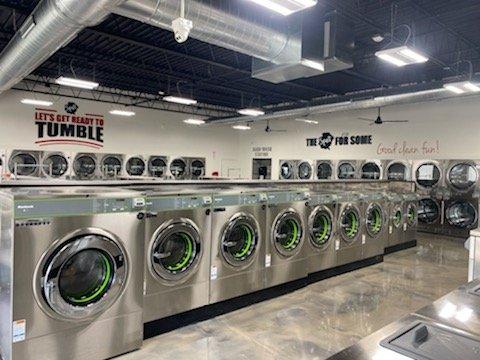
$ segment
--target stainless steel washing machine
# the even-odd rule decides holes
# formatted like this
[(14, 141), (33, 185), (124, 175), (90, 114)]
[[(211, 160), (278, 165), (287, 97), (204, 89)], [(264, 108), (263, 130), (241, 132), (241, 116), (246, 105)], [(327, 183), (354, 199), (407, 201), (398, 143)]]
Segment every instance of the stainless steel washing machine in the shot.
[(380, 192), (368, 192), (364, 199), (363, 206), (365, 226), (365, 231), (362, 236), (363, 252), (363, 259), (367, 259), (384, 254), (384, 250), (387, 244), (388, 232), (388, 219), (389, 203), (385, 195)]
[(332, 180), (334, 177), (334, 165), (332, 161), (326, 160), (318, 160), (316, 163), (316, 179), (319, 180)]
[(451, 192), (453, 197), (459, 196), (462, 197), (472, 195), (479, 182), (479, 163), (471, 160), (453, 160), (445, 162), (445, 167), (446, 171), (445, 180), (447, 186)]
[(206, 159), (204, 158), (186, 158), (188, 171), (188, 175), (189, 179), (196, 180), (200, 179), (205, 177), (206, 173)]
[(309, 180), (313, 179), (313, 167), (312, 163), (308, 160), (300, 160), (298, 164), (296, 176), (296, 179), (301, 180)]
[(64, 152), (43, 152), (40, 157), (41, 169), (41, 176), (50, 179), (68, 179), (71, 177), (72, 165), (72, 154)]
[(298, 160), (280, 160), (279, 163), (279, 179), (282, 180), (294, 180), (298, 171), (298, 165), (300, 161)]
[(6, 151), (4, 150), (0, 150), (0, 179), (3, 179), (5, 174), (6, 167), (9, 167), (7, 166), (6, 155)]
[(171, 161), (169, 168), (171, 177), (176, 180), (184, 180), (188, 178), (190, 174), (189, 173), (188, 165), (186, 160), (183, 158), (176, 158)]
[(442, 222), (443, 224), (443, 202), (434, 198), (434, 197), (427, 196), (423, 197), (419, 200), (418, 211), (418, 231), (422, 232), (435, 233), (441, 233), (443, 230)]
[(73, 162), (73, 178), (79, 180), (92, 180), (96, 179), (101, 178), (100, 163), (98, 154), (90, 153), (79, 153), (75, 155)]
[(155, 178), (163, 179), (167, 177), (168, 173), (168, 157), (165, 156), (153, 155), (149, 157), (148, 162), (148, 176)]
[(41, 173), (40, 169), (41, 153), (40, 151), (22, 150), (13, 150), (7, 154), (8, 160), (8, 170), (11, 175), (12, 179), (19, 179), (38, 178)]
[(413, 172), (414, 180), (416, 184), (418, 193), (426, 194), (430, 194), (431, 191), (444, 186), (444, 167), (441, 161), (434, 160), (424, 160), (420, 161), (414, 161), (413, 166)]
[(312, 193), (311, 198), (308, 203), (306, 217), (305, 221), (307, 225), (307, 238), (305, 241), (305, 246), (307, 250), (307, 255), (308, 273), (312, 274), (335, 267), (336, 266), (335, 247), (335, 242), (339, 241), (337, 233), (337, 195), (325, 192), (326, 193)]
[(307, 277), (308, 273), (307, 260), (308, 251), (305, 243), (307, 236), (307, 229), (305, 221), (307, 209), (306, 204), (311, 197), (307, 189), (295, 191), (273, 191), (268, 193), (268, 201), (266, 219), (266, 226), (267, 236), (265, 240), (265, 283), (266, 287), (270, 287)]
[(339, 180), (347, 180), (356, 179), (358, 178), (359, 166), (359, 161), (355, 160), (341, 160), (337, 162), (336, 169), (336, 179)]
[(264, 288), (265, 268), (266, 208), (267, 196), (266, 192), (245, 192), (235, 189), (220, 192), (213, 195), (212, 220), (212, 241), (210, 275), (210, 289), (209, 302), (214, 303), (251, 293)]
[(338, 266), (343, 265), (361, 260), (363, 256), (363, 251), (362, 236), (365, 232), (364, 225), (364, 217), (362, 209), (363, 205), (363, 197), (360, 193), (353, 192), (338, 193), (338, 216), (337, 220), (338, 238), (335, 243), (336, 257), (336, 265)]
[(404, 242), (409, 242), (413, 241), (417, 239), (418, 217), (418, 209), (420, 197), (417, 193), (407, 193), (403, 194), (404, 206), (404, 212), (406, 219), (404, 225)]
[(358, 176), (362, 179), (371, 180), (383, 180), (384, 178), (384, 171), (382, 162), (379, 160), (365, 160), (360, 163), (359, 172), (360, 170), (360, 176)]
[(385, 176), (387, 180), (402, 181), (412, 181), (412, 163), (408, 161), (402, 160), (391, 160), (389, 161), (385, 161), (385, 168), (386, 176)]
[(444, 224), (442, 233), (446, 235), (467, 239), (469, 237), (470, 231), (478, 227), (478, 219), (479, 199), (470, 196), (464, 197), (457, 196), (444, 201)]
[(403, 195), (395, 192), (387, 192), (385, 196), (389, 205), (388, 210), (388, 220), (389, 218), (388, 227), (388, 233), (387, 240), (384, 247), (390, 247), (404, 243), (405, 234), (404, 236), (406, 220), (405, 213), (405, 204), (404, 200)]
[(145, 242), (144, 322), (148, 322), (184, 312), (201, 307), (209, 303), (209, 281), (211, 242), (211, 216), (212, 194), (207, 190), (183, 190), (180, 194), (173, 189), (167, 191), (160, 187), (148, 189), (135, 188), (147, 194), (147, 212)]
[(137, 192), (113, 190), (109, 188), (31, 188), (25, 189), (17, 188), (0, 193), (2, 211), (0, 252), (0, 305), (2, 320), (0, 324), (0, 348), (4, 360), (57, 359), (106, 359), (137, 349), (141, 346), (143, 338), (142, 306), (143, 302), (143, 241), (145, 225), (142, 219), (145, 201)]
[(124, 164), (124, 156), (120, 154), (104, 154), (100, 156), (100, 170), (103, 179), (119, 179), (122, 175), (122, 171)]
[(147, 176), (147, 161), (145, 156), (136, 154), (134, 155), (127, 155), (123, 171), (123, 178), (137, 179), (142, 178)]

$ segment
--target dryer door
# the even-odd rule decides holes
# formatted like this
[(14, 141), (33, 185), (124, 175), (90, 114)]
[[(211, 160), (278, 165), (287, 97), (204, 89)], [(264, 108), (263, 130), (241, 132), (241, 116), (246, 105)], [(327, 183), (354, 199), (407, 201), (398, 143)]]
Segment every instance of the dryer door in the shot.
[(184, 179), (186, 175), (187, 166), (186, 162), (182, 159), (176, 159), (171, 162), (170, 167), (170, 171), (173, 177), (178, 180), (179, 179)]
[(271, 233), (271, 240), (278, 253), (286, 257), (291, 257), (295, 255), (300, 251), (303, 240), (303, 225), (299, 214), (294, 209), (287, 209), (279, 214), (274, 221)]
[(74, 172), (77, 177), (83, 179), (88, 179), (94, 176), (97, 164), (93, 156), (87, 155), (81, 155), (75, 159), (73, 167)]
[(440, 170), (436, 164), (432, 163), (424, 163), (417, 168), (416, 173), (416, 181), (418, 185), (424, 188), (431, 188), (437, 185), (440, 180), (441, 174)]
[(381, 232), (384, 226), (384, 214), (382, 209), (379, 204), (374, 203), (370, 204), (366, 211), (366, 227), (368, 234), (372, 237), (377, 237)]
[(307, 180), (311, 178), (312, 174), (312, 166), (307, 162), (301, 162), (303, 163), (299, 164), (298, 171), (298, 175), (299, 179), (303, 180)]
[(436, 222), (440, 219), (440, 207), (437, 202), (430, 198), (425, 198), (420, 200), (419, 204), (418, 213), (418, 221), (425, 224), (432, 224)]
[(58, 154), (52, 154), (47, 157), (43, 160), (42, 167), (43, 172), (48, 176), (55, 178), (59, 178), (66, 174), (68, 170), (68, 161), (64, 155)]
[(195, 223), (188, 219), (175, 219), (167, 222), (160, 227), (154, 234), (149, 250), (149, 264), (153, 275), (161, 281), (170, 285), (174, 285), (187, 280), (190, 276), (194, 274), (203, 253), (202, 248), (201, 237), (199, 229)]
[(340, 219), (340, 235), (344, 241), (348, 243), (352, 243), (357, 240), (357, 238), (360, 232), (360, 216), (359, 212), (357, 208), (353, 206), (347, 206), (341, 214)]
[(361, 175), (362, 179), (379, 180), (381, 176), (381, 170), (379, 165), (374, 162), (367, 162), (362, 166), (361, 171)]
[(120, 175), (122, 167), (122, 162), (120, 158), (116, 156), (107, 156), (103, 159), (102, 164), (102, 171), (103, 175), (107, 178), (114, 178)]
[(478, 219), (478, 213), (476, 209), (470, 202), (463, 200), (459, 200), (447, 207), (445, 215), (447, 220), (449, 224), (457, 228), (462, 229), (472, 229), (475, 225)]
[(138, 157), (131, 157), (127, 162), (126, 166), (126, 170), (129, 176), (141, 176), (144, 174), (146, 166), (145, 167), (145, 162), (142, 158)]
[(128, 269), (127, 258), (121, 245), (111, 236), (99, 231), (78, 235), (66, 240), (52, 249), (44, 256), (39, 268), (37, 279), (37, 287), (41, 292), (40, 302), (50, 315), (63, 319), (76, 320), (87, 320), (106, 311), (118, 298), (121, 294), (127, 281)]
[(327, 207), (323, 206), (319, 206), (313, 210), (309, 217), (308, 225), (310, 234), (310, 241), (313, 246), (318, 249), (324, 249), (328, 247), (329, 243), (333, 236), (333, 214)]
[(239, 213), (230, 218), (222, 233), (221, 252), (227, 263), (234, 267), (241, 268), (247, 267), (253, 262), (258, 251), (259, 243), (259, 232), (260, 227), (256, 219), (249, 214), (243, 213)]
[(167, 164), (165, 159), (161, 157), (154, 157), (149, 160), (148, 169), (149, 175), (153, 177), (157, 177), (160, 178), (165, 176), (167, 171)]
[(204, 176), (205, 174), (205, 164), (203, 161), (199, 160), (193, 160), (191, 164), (191, 174), (193, 179), (199, 179), (199, 178)]
[(20, 176), (30, 176), (34, 175), (37, 169), (38, 165), (37, 159), (33, 155), (29, 153), (18, 153), (11, 158), (9, 162), (9, 169), (11, 173)]
[(288, 180), (293, 178), (294, 172), (293, 166), (291, 162), (285, 161), (280, 166), (280, 175), (281, 179), (283, 179)]
[(456, 190), (464, 192), (468, 191), (474, 187), (477, 182), (478, 178), (478, 174), (477, 170), (474, 165), (467, 163), (458, 163), (451, 167), (447, 175), (447, 180), (450, 185)]
[(348, 162), (344, 162), (339, 165), (338, 170), (338, 179), (354, 179), (355, 177), (355, 173), (356, 169), (355, 169), (354, 165)]
[(317, 165), (317, 179), (322, 180), (330, 180), (332, 177), (332, 173), (333, 173), (331, 164), (327, 162), (322, 162)]
[(388, 180), (400, 181), (404, 181), (407, 180), (407, 168), (405, 164), (400, 162), (396, 162), (389, 165), (387, 170), (387, 174)]

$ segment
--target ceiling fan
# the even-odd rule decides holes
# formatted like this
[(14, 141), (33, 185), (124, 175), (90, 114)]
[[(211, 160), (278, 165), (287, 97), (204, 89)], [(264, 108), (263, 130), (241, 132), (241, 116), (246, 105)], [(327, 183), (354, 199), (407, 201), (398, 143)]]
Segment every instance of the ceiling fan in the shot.
[(266, 133), (279, 132), (287, 132), (287, 130), (273, 129), (270, 127), (270, 123), (268, 119), (267, 121), (267, 127), (266, 125), (265, 131)]
[(363, 121), (367, 121), (370, 122), (370, 125), (381, 125), (385, 123), (406, 123), (410, 121), (408, 120), (383, 120), (382, 116), (381, 115), (381, 109), (379, 106), (378, 111), (378, 115), (376, 119), (367, 118), (359, 117), (358, 119)]

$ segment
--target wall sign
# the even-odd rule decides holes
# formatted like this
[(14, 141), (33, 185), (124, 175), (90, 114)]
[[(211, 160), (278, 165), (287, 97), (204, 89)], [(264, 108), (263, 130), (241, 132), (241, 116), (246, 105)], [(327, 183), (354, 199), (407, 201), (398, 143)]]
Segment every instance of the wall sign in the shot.
[(103, 147), (104, 139), (104, 127), (105, 121), (103, 115), (92, 114), (88, 113), (78, 115), (79, 107), (75, 102), (67, 102), (64, 107), (64, 112), (60, 112), (56, 110), (37, 108), (35, 110), (34, 121), (37, 133), (37, 140), (35, 143), (40, 146), (63, 145), (76, 145), (99, 149)]
[(413, 144), (406, 141), (399, 142), (395, 142), (391, 144), (380, 143), (377, 148), (377, 155), (384, 155), (395, 156), (399, 155), (404, 157), (413, 156), (430, 156), (435, 155), (440, 153), (440, 140), (436, 140), (432, 142), (424, 141), (419, 144)]
[(272, 152), (272, 147), (270, 146), (256, 146), (252, 148), (252, 152), (253, 152), (255, 157), (269, 157), (271, 152)]
[(372, 145), (373, 141), (373, 135), (350, 135), (347, 133), (345, 133), (340, 136), (335, 136), (329, 132), (324, 132), (320, 137), (310, 138), (306, 138), (306, 147), (319, 147), (326, 150), (330, 150), (332, 146), (338, 146), (361, 145)]

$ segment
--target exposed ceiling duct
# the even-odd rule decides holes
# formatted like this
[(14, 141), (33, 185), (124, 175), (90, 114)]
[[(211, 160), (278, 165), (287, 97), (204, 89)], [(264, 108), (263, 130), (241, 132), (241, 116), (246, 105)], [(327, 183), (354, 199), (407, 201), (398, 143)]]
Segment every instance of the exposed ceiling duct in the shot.
[(70, 42), (83, 28), (99, 24), (104, 18), (110, 14), (113, 8), (120, 4), (125, 0), (43, 0), (26, 20), (10, 42), (0, 55), (0, 92), (7, 90), (26, 77), (60, 48)]

